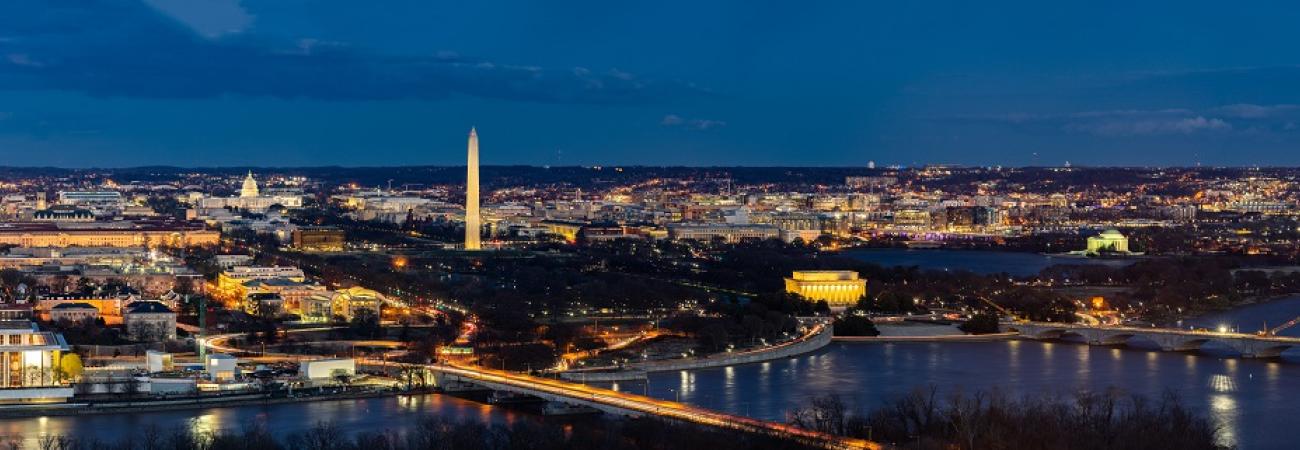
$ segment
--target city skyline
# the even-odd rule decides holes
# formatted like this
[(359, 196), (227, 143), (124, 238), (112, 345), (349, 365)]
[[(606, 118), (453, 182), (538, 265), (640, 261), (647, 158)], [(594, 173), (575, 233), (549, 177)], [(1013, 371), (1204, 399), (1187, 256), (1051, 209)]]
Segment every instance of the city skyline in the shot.
[(951, 4), (923, 10), (906, 5), (813, 5), (792, 14), (781, 8), (734, 3), (629, 5), (583, 3), (542, 7), (520, 3), (445, 5), (400, 3), (380, 11), (340, 2), (290, 3), (255, 0), (175, 1), (89, 1), (62, 5), (26, 0), (5, 4), (0, 24), (0, 144), (8, 165), (77, 167), (186, 166), (353, 166), (458, 165), (460, 148), (453, 136), (476, 124), (495, 137), (489, 165), (836, 166), (950, 164), (1024, 166), (1089, 165), (1300, 165), (1293, 148), (1300, 143), (1300, 71), (1294, 62), (1297, 11), (1268, 4), (1245, 12), (1198, 4), (1124, 6), (1127, 14), (1115, 16), (1099, 5), (1071, 8), (1015, 1), (991, 8)]
[(1154, 2), (779, 2), (746, 0), (633, 2), (250, 0), (0, 0), (0, 428), (4, 448), (276, 450), (558, 449), (591, 450), (1273, 449), (1294, 447), (1294, 399), (1300, 396), (1300, 61), (1300, 8), (1290, 3)]

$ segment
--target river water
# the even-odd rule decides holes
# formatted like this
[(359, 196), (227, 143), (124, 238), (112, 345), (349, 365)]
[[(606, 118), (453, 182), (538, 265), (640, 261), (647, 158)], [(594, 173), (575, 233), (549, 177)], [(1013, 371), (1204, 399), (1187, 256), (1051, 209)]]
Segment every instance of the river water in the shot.
[(913, 249), (858, 249), (845, 251), (843, 255), (885, 266), (915, 266), (924, 270), (944, 270), (957, 271), (962, 270), (982, 274), (992, 274), (1005, 273), (1016, 276), (1036, 275), (1043, 269), (1055, 264), (1092, 264), (1122, 267), (1133, 263), (1135, 259), (1102, 259), (1054, 256), (1035, 253), (971, 250)]
[[(1300, 351), (1291, 350), (1278, 360), (1251, 360), (1234, 358), (1225, 349), (1209, 348), (1199, 353), (1169, 353), (1130, 348), (1093, 347), (1081, 344), (1013, 340), (990, 342), (912, 343), (835, 343), (816, 353), (778, 361), (712, 369), (652, 374), (647, 383), (624, 383), (617, 388), (763, 419), (784, 420), (788, 411), (819, 395), (837, 394), (856, 408), (872, 408), (915, 389), (933, 385), (943, 391), (997, 389), (1011, 395), (1070, 394), (1080, 389), (1101, 390), (1113, 388), (1154, 398), (1170, 390), (1222, 428), (1221, 439), (1242, 449), (1294, 448), (1295, 429), (1300, 425), (1294, 402), (1300, 398)], [(260, 422), (281, 436), (303, 431), (324, 420), (350, 431), (403, 431), (427, 417), (500, 423), (537, 419), (534, 415), (442, 395), (419, 396), (146, 413), (0, 420), (0, 436), (21, 436), (32, 447), (41, 435), (67, 435), (112, 440), (153, 425), (165, 430), (180, 427), (207, 430), (236, 430), (248, 423)], [(1199, 326), (1236, 325), (1244, 331), (1253, 323), (1279, 324), (1300, 314), (1300, 295), (1198, 319)], [(1284, 334), (1300, 335), (1295, 327)]]

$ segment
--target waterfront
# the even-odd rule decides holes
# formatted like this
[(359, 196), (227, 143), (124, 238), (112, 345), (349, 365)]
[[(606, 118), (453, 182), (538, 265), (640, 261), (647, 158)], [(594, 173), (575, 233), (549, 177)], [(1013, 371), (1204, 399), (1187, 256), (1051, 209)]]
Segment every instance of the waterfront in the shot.
[[(1243, 449), (1284, 448), (1290, 446), (1291, 399), (1300, 398), (1300, 351), (1291, 350), (1280, 360), (1248, 360), (1231, 357), (1223, 349), (1209, 348), (1204, 353), (1173, 353), (1125, 348), (1095, 347), (1079, 344), (1015, 340), (994, 342), (868, 343), (833, 343), (820, 352), (778, 361), (710, 369), (654, 373), (648, 383), (621, 383), (619, 390), (649, 393), (654, 396), (763, 419), (783, 421), (788, 410), (820, 395), (837, 394), (856, 407), (873, 407), (918, 387), (937, 386), (943, 391), (997, 389), (1010, 395), (1068, 395), (1079, 389), (1116, 389), (1153, 398), (1171, 390), (1193, 409), (1208, 415), (1223, 430), (1222, 439)], [(67, 435), (108, 440), (118, 439), (152, 425), (162, 429), (237, 430), (249, 423), (260, 423), (282, 436), (301, 432), (324, 420), (353, 432), (403, 431), (415, 425), (423, 417), (440, 417), (448, 420), (499, 423), (538, 419), (535, 415), (443, 395), (422, 395), (349, 400), (127, 414), (53, 417), (0, 420), (0, 436), (21, 436), (31, 447), (41, 435)], [(1300, 295), (1197, 319), (1209, 322), (1259, 322), (1280, 323), (1300, 313)]]
[[(1293, 352), (1282, 361), (1263, 361), (1226, 358), (1221, 354), (1187, 354), (1072, 344), (1014, 340), (1002, 342), (944, 343), (834, 343), (822, 352), (782, 361), (685, 372), (651, 374), (649, 391), (652, 395), (707, 407), (772, 420), (784, 420), (788, 410), (817, 396), (835, 393), (855, 407), (874, 407), (919, 387), (938, 386), (941, 391), (995, 389), (1011, 395), (1070, 394), (1079, 389), (1103, 390), (1113, 387), (1128, 393), (1157, 397), (1169, 389), (1195, 410), (1208, 414), (1217, 426), (1223, 426), (1223, 439), (1242, 448), (1279, 448), (1290, 444), (1290, 425), (1294, 425), (1291, 400), (1300, 396), (1300, 360)], [(629, 385), (619, 387), (633, 391), (644, 387)]]
[(303, 432), (322, 422), (329, 422), (348, 432), (368, 432), (401, 431), (412, 428), (424, 418), (435, 417), (455, 422), (468, 421), (508, 425), (518, 420), (536, 420), (535, 415), (447, 395), (433, 394), (408, 395), (265, 405), (221, 407), (169, 411), (0, 419), (0, 442), (20, 440), (29, 448), (37, 448), (41, 436), (70, 436), (81, 439), (111, 442), (141, 433), (149, 427), (154, 427), (166, 435), (174, 430), (183, 429), (204, 432), (234, 432), (254, 424), (262, 426), (281, 437)]
[[(1175, 325), (1183, 327), (1190, 326), (1214, 329), (1221, 327), (1238, 330), (1244, 333), (1252, 333), (1262, 330), (1266, 326), (1270, 329), (1277, 327), (1288, 321), (1300, 316), (1300, 295), (1294, 295), (1270, 301), (1243, 306), (1224, 312), (1209, 314), (1179, 322)], [(1296, 337), (1300, 337), (1300, 324), (1281, 331), (1277, 335)]]
[(1135, 259), (1105, 259), (1055, 256), (1036, 253), (972, 250), (915, 249), (884, 248), (880, 249), (857, 249), (844, 251), (846, 256), (885, 266), (917, 267), (923, 270), (931, 270), (968, 271), (981, 274), (991, 274), (1006, 273), (1016, 276), (1024, 276), (1033, 275), (1050, 266), (1060, 264), (1089, 264), (1122, 267), (1133, 263)]

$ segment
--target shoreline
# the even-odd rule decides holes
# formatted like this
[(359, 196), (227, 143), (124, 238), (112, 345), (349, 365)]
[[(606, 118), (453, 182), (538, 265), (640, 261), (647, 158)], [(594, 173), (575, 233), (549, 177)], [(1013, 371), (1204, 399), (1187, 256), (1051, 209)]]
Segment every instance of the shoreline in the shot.
[(41, 405), (22, 405), (18, 407), (0, 407), (0, 420), (9, 419), (34, 418), (46, 416), (78, 416), (120, 413), (145, 413), (213, 408), (220, 408), (301, 403), (324, 401), (334, 401), (364, 399), (406, 395), (438, 394), (433, 391), (367, 391), (332, 395), (293, 397), (267, 397), (263, 394), (257, 393), (205, 398), (191, 398), (139, 401), (96, 403), (75, 402)]
[(1223, 308), (1198, 312), (1198, 313), (1177, 318), (1170, 322), (1163, 325), (1168, 327), (1180, 322), (1190, 320), (1196, 320), (1209, 315), (1218, 314), (1249, 306), (1265, 304), (1294, 297), (1300, 297), (1300, 292), (1262, 296), (1248, 298), (1239, 303)]
[(914, 342), (987, 342), (1013, 339), (1020, 335), (1015, 332), (1001, 332), (997, 333), (974, 335), (965, 334), (959, 335), (929, 335), (907, 336), (836, 336), (832, 337), (832, 342), (871, 343)]
[(775, 346), (763, 348), (748, 352), (731, 354), (725, 353), (708, 355), (694, 358), (641, 362), (628, 364), (624, 370), (608, 371), (569, 371), (560, 373), (560, 378), (569, 381), (587, 382), (592, 381), (626, 381), (642, 379), (649, 373), (682, 370), (693, 370), (764, 362), (792, 357), (817, 351), (829, 345), (833, 339), (833, 327), (828, 324), (821, 329), (799, 339)]

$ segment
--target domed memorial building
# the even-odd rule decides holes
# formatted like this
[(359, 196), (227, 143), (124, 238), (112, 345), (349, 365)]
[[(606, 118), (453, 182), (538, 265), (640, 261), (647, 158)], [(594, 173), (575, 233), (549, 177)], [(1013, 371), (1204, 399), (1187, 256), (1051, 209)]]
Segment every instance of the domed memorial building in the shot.
[(1087, 256), (1096, 256), (1108, 254), (1131, 255), (1137, 255), (1138, 253), (1130, 251), (1129, 246), (1128, 238), (1116, 229), (1111, 228), (1103, 231), (1097, 235), (1088, 237), (1086, 249), (1081, 251), (1070, 252), (1071, 254)]

